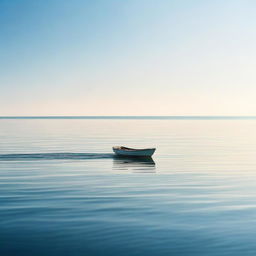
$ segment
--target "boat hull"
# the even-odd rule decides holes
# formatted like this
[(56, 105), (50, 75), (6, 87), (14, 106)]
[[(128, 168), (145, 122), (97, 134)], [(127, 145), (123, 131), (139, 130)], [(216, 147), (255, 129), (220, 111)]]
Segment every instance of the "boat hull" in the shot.
[(145, 149), (137, 149), (139, 150), (134, 149), (130, 149), (128, 150), (122, 149), (118, 147), (113, 147), (113, 150), (116, 155), (120, 156), (137, 157), (150, 157), (154, 154), (155, 150), (155, 148)]

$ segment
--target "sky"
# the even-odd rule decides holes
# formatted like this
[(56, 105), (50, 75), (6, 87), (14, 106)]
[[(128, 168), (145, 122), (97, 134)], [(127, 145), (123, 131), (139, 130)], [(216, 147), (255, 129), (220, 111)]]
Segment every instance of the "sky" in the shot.
[(256, 115), (256, 2), (251, 0), (91, 0), (0, 0), (0, 116), (79, 115)]

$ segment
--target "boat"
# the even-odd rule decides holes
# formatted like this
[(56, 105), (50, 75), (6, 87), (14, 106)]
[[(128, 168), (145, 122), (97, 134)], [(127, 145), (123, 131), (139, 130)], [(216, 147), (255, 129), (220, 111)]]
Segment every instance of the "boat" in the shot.
[(154, 153), (156, 149), (154, 148), (138, 149), (130, 148), (122, 146), (114, 146), (113, 149), (114, 153), (118, 156), (138, 157), (151, 157)]

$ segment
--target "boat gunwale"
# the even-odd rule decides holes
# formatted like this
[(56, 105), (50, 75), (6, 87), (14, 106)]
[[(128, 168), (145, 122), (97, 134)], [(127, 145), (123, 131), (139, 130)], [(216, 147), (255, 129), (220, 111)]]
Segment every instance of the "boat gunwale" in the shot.
[(130, 152), (131, 150), (131, 152), (138, 151), (143, 151), (152, 150), (156, 150), (156, 148), (151, 148), (139, 149), (131, 148), (120, 146), (115, 146), (114, 145), (113, 150), (118, 150)]

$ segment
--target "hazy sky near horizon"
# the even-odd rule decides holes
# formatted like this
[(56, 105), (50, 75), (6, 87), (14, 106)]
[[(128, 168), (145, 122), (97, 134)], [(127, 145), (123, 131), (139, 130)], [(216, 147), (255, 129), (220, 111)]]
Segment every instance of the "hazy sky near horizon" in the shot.
[(97, 0), (93, 1), (79, 0), (0, 0), (0, 115), (256, 115), (256, 14), (256, 2), (252, 0), (172, 0)]

